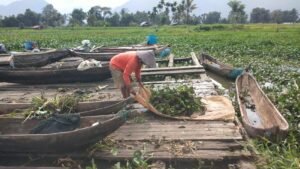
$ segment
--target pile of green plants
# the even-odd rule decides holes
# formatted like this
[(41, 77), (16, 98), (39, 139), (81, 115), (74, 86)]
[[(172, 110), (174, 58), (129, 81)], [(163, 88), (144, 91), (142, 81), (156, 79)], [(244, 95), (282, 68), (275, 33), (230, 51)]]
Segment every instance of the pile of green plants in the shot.
[(186, 85), (182, 85), (175, 88), (165, 87), (166, 88), (156, 90), (152, 89), (152, 94), (150, 99), (150, 103), (159, 111), (165, 114), (172, 116), (189, 116), (193, 114), (195, 112), (200, 112), (204, 113), (204, 106), (202, 102), (201, 102), (199, 98), (195, 98), (195, 93), (193, 89), (193, 87), (190, 87)]
[(32, 100), (31, 104), (31, 108), (24, 113), (27, 118), (46, 118), (55, 113), (65, 114), (66, 113), (74, 113), (75, 111), (76, 106), (78, 105), (79, 99), (78, 97), (71, 95), (57, 96), (52, 99), (47, 99), (42, 95), (39, 97), (34, 97)]

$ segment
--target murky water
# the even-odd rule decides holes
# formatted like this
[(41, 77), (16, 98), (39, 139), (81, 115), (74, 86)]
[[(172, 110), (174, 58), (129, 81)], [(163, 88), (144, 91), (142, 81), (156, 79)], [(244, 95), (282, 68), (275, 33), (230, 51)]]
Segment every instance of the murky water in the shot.
[(260, 117), (256, 114), (258, 113), (248, 108), (246, 108), (247, 118), (248, 116), (249, 121), (251, 124), (252, 125), (255, 127), (258, 127), (262, 125), (262, 123)]
[(208, 76), (221, 84), (222, 84), (223, 87), (227, 89), (228, 89), (232, 86), (233, 86), (235, 82), (234, 81), (224, 77), (218, 75), (212, 72), (208, 71), (206, 71), (206, 73)]

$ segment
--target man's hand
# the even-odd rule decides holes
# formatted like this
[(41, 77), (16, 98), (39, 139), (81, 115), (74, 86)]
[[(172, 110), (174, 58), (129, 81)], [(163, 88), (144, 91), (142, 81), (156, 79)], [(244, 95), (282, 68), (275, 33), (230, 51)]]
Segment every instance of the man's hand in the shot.
[(133, 90), (131, 90), (130, 93), (134, 95), (136, 95), (136, 92)]

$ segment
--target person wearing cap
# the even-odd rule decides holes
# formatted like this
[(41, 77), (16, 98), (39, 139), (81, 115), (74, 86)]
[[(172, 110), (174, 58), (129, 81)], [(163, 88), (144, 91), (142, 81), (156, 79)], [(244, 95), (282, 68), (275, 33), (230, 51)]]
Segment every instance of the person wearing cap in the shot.
[(144, 63), (147, 67), (152, 68), (156, 67), (155, 57), (155, 53), (151, 50), (146, 50), (148, 51), (131, 51), (118, 54), (113, 57), (110, 61), (110, 68), (113, 79), (116, 87), (120, 89), (123, 96), (123, 98), (125, 98), (129, 97), (130, 93), (135, 94), (131, 87), (131, 79), (130, 77), (132, 73), (136, 73), (135, 74), (136, 79), (139, 84), (139, 86), (143, 87), (143, 85), (141, 81), (141, 68)]

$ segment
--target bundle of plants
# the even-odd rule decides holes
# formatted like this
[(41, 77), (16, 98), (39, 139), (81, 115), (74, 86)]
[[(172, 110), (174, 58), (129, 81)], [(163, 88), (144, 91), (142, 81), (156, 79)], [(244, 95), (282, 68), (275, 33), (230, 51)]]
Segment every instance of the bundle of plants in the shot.
[(56, 113), (60, 114), (73, 113), (75, 112), (75, 109), (79, 101), (79, 98), (73, 95), (71, 95), (57, 96), (52, 99), (48, 99), (46, 98), (42, 95), (41, 97), (34, 97), (31, 102), (32, 106), (30, 110), (24, 113), (27, 118), (47, 118), (53, 114)]
[(171, 88), (167, 87), (162, 89), (154, 90), (152, 88), (152, 94), (150, 99), (150, 103), (159, 111), (164, 114), (171, 116), (190, 116), (195, 112), (197, 112), (201, 114), (204, 114), (204, 104), (202, 103), (200, 98), (195, 98), (195, 91), (194, 93), (193, 87), (190, 87), (186, 85), (182, 85), (171, 89)]

